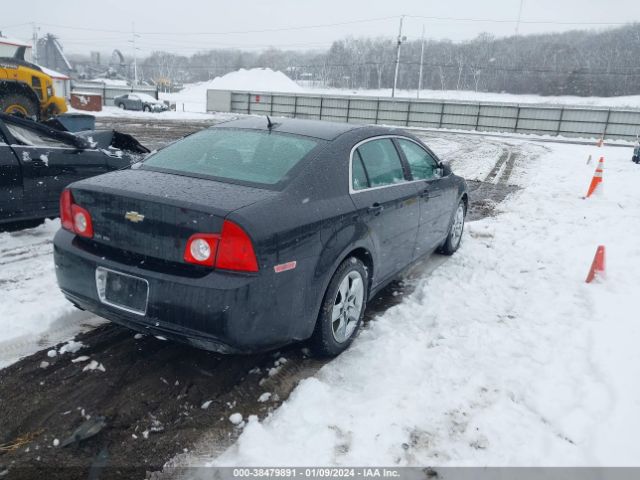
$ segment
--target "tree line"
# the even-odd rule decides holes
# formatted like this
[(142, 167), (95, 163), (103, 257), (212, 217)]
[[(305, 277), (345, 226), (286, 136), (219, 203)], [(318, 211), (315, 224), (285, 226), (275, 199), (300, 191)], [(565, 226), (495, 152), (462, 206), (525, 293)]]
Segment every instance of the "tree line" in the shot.
[[(424, 44), (422, 83), (424, 89), (465, 90), (552, 95), (611, 96), (640, 94), (640, 23), (598, 31), (578, 31), (497, 38), (485, 33), (469, 41), (455, 43), (447, 40), (427, 40)], [(208, 50), (186, 57), (162, 51), (154, 52), (141, 63), (143, 76), (159, 84), (182, 83), (207, 80), (241, 68), (266, 67), (282, 71), (295, 80), (319, 86), (352, 89), (384, 89), (393, 86), (395, 63), (396, 40), (387, 38), (355, 38), (349, 37), (334, 42), (327, 51), (293, 51), (271, 48), (261, 52), (221, 49)], [(418, 85), (422, 44), (419, 39), (402, 44), (398, 81), (399, 89), (416, 89)]]

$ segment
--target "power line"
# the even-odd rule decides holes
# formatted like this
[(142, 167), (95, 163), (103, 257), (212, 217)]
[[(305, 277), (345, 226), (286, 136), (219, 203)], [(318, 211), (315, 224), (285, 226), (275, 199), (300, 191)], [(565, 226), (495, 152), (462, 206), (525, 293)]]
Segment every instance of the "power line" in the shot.
[[(433, 16), (411, 15), (407, 15), (407, 17), (427, 20), (446, 21), (474, 22), (487, 23), (517, 23), (519, 20), (507, 19), (477, 18), (465, 17), (445, 17)], [(573, 21), (569, 22), (550, 20), (520, 20), (519, 23), (524, 24), (557, 25), (577, 25), (604, 26), (627, 25), (633, 23), (629, 21), (623, 22), (581, 22)]]
[(28, 25), (32, 25), (32, 22), (26, 22), (24, 23), (16, 24), (5, 26), (0, 26), (0, 29), (8, 29), (15, 28)]
[[(382, 17), (341, 22), (325, 24), (281, 27), (264, 29), (228, 31), (211, 32), (213, 31), (199, 32), (181, 32), (159, 31), (137, 31), (142, 35), (176, 35), (183, 36), (206, 35), (226, 35), (237, 34), (260, 33), (300, 30), (342, 26), (363, 23), (368, 23), (399, 18), (396, 16), (390, 16), (388, 17)], [(39, 23), (42, 25), (58, 28), (96, 32), (118, 33), (125, 34), (129, 34), (132, 32), (121, 30), (103, 29), (44, 23)]]

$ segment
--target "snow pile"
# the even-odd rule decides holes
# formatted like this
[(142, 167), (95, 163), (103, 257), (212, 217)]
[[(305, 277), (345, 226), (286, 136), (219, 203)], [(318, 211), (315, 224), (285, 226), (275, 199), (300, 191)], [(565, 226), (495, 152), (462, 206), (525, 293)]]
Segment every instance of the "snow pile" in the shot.
[(186, 86), (181, 92), (167, 94), (161, 94), (161, 98), (176, 102), (178, 111), (197, 112), (206, 112), (206, 92), (211, 89), (228, 90), (241, 90), (275, 92), (304, 92), (303, 88), (288, 77), (284, 73), (266, 68), (256, 68), (252, 69), (241, 69), (216, 78), (206, 82), (202, 82)]
[[(553, 144), (545, 155), (525, 165), (529, 172), (519, 180), (528, 187), (502, 205), (503, 214), (468, 225), (461, 250), (418, 284), (416, 291), (372, 322), (348, 351), (321, 369), (317, 376), (301, 382), (288, 401), (262, 423), (251, 417), (235, 446), (213, 462), (217, 465), (497, 465), (599, 465), (640, 466), (640, 445), (636, 440), (640, 426), (640, 383), (640, 328), (637, 297), (640, 268), (640, 168), (629, 161), (631, 149), (605, 148), (598, 151), (606, 156), (604, 193), (600, 198), (582, 199), (595, 168), (584, 163), (595, 148)], [(591, 285), (584, 281), (598, 243), (607, 246), (607, 278)]]
[(242, 69), (223, 75), (201, 85), (206, 85), (207, 89), (238, 90), (262, 91), (275, 92), (303, 92), (302, 88), (283, 73), (279, 71), (274, 71), (268, 68), (255, 68), (253, 69)]

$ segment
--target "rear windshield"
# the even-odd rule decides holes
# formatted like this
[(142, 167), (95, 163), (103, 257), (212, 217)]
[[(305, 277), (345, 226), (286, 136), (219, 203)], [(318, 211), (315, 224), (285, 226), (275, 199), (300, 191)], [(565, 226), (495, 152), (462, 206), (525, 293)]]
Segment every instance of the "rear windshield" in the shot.
[(161, 150), (144, 161), (142, 168), (149, 167), (183, 174), (201, 176), (267, 185), (274, 185), (284, 180), (288, 172), (319, 143), (315, 140), (307, 137), (259, 131), (212, 128), (192, 135)]

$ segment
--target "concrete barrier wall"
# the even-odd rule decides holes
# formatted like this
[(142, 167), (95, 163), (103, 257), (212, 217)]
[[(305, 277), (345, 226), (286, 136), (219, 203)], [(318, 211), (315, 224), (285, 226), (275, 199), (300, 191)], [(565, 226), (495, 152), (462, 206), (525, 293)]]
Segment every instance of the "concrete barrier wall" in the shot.
[(640, 109), (597, 108), (563, 105), (547, 105), (417, 99), (399, 99), (349, 96), (214, 90), (207, 90), (207, 111), (214, 111), (291, 117), (366, 124), (381, 124), (410, 127), (443, 128), (496, 132), (525, 133), (556, 136), (635, 140), (640, 133)]

